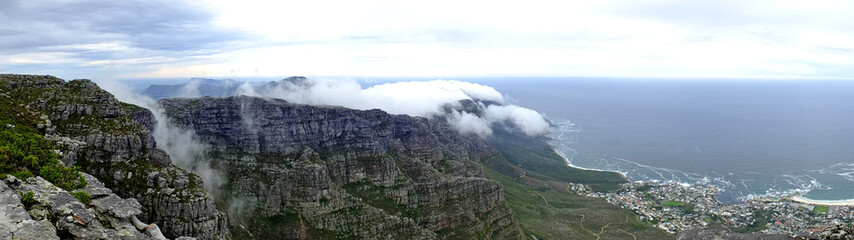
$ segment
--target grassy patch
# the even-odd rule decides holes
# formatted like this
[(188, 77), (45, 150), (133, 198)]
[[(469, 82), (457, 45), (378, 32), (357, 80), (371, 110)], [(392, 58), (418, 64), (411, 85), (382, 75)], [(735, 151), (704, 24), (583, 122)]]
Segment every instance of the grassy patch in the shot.
[(828, 213), (829, 209), (829, 207), (827, 206), (823, 206), (819, 205), (814, 207), (813, 211), (817, 213), (824, 213), (824, 214)]
[(685, 206), (685, 203), (677, 201), (664, 201), (663, 203), (662, 201), (662, 206), (667, 207), (680, 207)]

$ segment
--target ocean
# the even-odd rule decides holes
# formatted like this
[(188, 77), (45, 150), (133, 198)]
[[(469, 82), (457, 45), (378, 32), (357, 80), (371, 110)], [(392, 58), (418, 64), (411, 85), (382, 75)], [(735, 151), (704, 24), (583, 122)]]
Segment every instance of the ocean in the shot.
[(560, 153), (569, 159), (572, 166), (621, 172), (633, 181), (671, 181), (716, 185), (724, 191), (717, 198), (723, 202), (735, 202), (755, 197), (772, 197), (795, 193), (805, 193), (805, 197), (818, 200), (835, 200), (854, 199), (854, 81), (804, 80), (782, 80), (688, 79), (680, 80), (581, 78), (490, 78), (486, 79), (460, 79), (486, 84), (502, 92), (512, 103), (539, 111), (556, 125), (553, 144)]

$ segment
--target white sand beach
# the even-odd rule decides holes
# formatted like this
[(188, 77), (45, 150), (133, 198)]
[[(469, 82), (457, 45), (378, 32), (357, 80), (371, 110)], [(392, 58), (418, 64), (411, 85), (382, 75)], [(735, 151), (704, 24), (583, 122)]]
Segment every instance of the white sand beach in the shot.
[(793, 196), (788, 198), (790, 199), (797, 202), (815, 205), (836, 206), (854, 206), (854, 199), (844, 200), (816, 200), (810, 199), (800, 196)]

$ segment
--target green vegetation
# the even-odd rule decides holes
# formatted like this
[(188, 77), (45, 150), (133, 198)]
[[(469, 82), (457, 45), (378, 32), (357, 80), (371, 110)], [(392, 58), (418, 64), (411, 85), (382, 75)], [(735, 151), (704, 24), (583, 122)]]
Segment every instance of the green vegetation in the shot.
[(374, 185), (366, 181), (361, 181), (363, 182), (352, 183), (344, 185), (343, 187), (347, 192), (355, 197), (363, 199), (361, 200), (369, 205), (383, 210), (386, 212), (396, 215), (416, 220), (423, 215), (421, 208), (412, 208), (396, 203), (395, 200), (389, 197), (383, 192), (383, 188)]
[(817, 213), (820, 213), (827, 214), (829, 210), (829, 208), (828, 206), (824, 206), (818, 205), (814, 207), (813, 211)]
[(683, 212), (687, 214), (694, 213), (695, 211), (694, 212), (695, 205), (693, 204), (676, 201), (664, 201), (661, 203), (661, 207), (665, 207), (678, 209)]
[(21, 197), (21, 203), (24, 204), (25, 208), (28, 209), (39, 202), (35, 200), (33, 191), (29, 191), (27, 192), (22, 192), (20, 193)]
[(89, 194), (83, 191), (74, 191), (76, 192), (72, 192), (71, 195), (78, 199), (80, 201), (85, 204), (87, 204), (91, 203), (91, 198)]
[(753, 233), (767, 228), (766, 224), (767, 225), (770, 221), (771, 212), (764, 211), (760, 212), (754, 212), (753, 217), (755, 218), (755, 222), (747, 226), (735, 229), (736, 232), (745, 233)]
[(86, 186), (86, 181), (75, 167), (66, 167), (59, 161), (59, 157), (54, 150), (59, 149), (53, 143), (47, 140), (32, 127), (33, 123), (29, 123), (24, 119), (14, 119), (10, 117), (19, 115), (19, 111), (15, 111), (12, 106), (3, 104), (0, 111), (4, 117), (0, 118), (0, 173), (10, 174), (22, 179), (39, 176), (66, 190), (73, 190)]
[(662, 206), (667, 207), (672, 207), (670, 208), (676, 207), (680, 207), (685, 206), (685, 203), (677, 201), (664, 201), (663, 203), (662, 201)]
[(628, 210), (622, 209), (602, 199), (586, 197), (570, 192), (568, 183), (581, 183), (589, 185), (597, 191), (610, 191), (620, 189), (620, 184), (626, 182), (619, 173), (586, 170), (569, 167), (563, 158), (556, 153), (543, 139), (535, 139), (497, 130), (492, 140), (500, 154), (480, 159), (486, 167), (485, 172), (488, 178), (498, 181), (503, 188), (506, 203), (517, 220), (526, 239), (674, 239), (675, 236), (640, 221), (637, 215)]
[(497, 161), (485, 161), (486, 166), (508, 176), (517, 177), (522, 174), (526, 177), (534, 178), (543, 181), (551, 181), (587, 184), (597, 191), (606, 191), (618, 189), (619, 185), (626, 182), (620, 174), (612, 172), (594, 171), (575, 168), (568, 166), (564, 158), (557, 154), (550, 145), (539, 139), (530, 138), (502, 131), (496, 131), (493, 138), (493, 142), (503, 157)]
[(229, 226), (233, 239), (280, 239), (295, 238), (298, 236), (289, 236), (288, 233), (294, 232), (294, 229), (301, 229), (305, 231), (306, 236), (302, 236), (303, 239), (355, 239), (356, 237), (351, 235), (317, 228), (305, 221), (300, 214), (291, 212), (283, 212), (277, 215), (267, 216), (263, 213), (258, 212), (251, 214), (251, 218), (246, 219), (245, 225), (231, 225)]
[(520, 225), (525, 239), (534, 239), (530, 236), (536, 236), (537, 239), (674, 239), (675, 236), (640, 222), (635, 214), (630, 211), (617, 207), (601, 199), (586, 197), (566, 192), (558, 189), (535, 187), (514, 180), (491, 169), (484, 170), (488, 178), (498, 181), (502, 185), (505, 195), (505, 200)]

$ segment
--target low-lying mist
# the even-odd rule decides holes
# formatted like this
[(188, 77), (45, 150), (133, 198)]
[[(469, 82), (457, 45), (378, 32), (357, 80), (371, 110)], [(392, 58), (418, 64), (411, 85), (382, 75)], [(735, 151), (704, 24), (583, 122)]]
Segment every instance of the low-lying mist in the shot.
[[(545, 118), (534, 110), (508, 104), (503, 95), (491, 87), (480, 84), (451, 80), (418, 81), (389, 83), (363, 88), (356, 80), (294, 77), (270, 83), (247, 82), (238, 87), (234, 95), (241, 95), (284, 99), (290, 102), (313, 105), (332, 105), (364, 110), (371, 109), (380, 109), (392, 114), (405, 114), (413, 116), (430, 117), (444, 116), (455, 129), (464, 134), (473, 134), (483, 137), (491, 136), (493, 127), (502, 126), (509, 126), (529, 136), (535, 136), (547, 133), (551, 126)], [(463, 109), (462, 101), (474, 101), (477, 110)]]
[(191, 130), (181, 128), (171, 123), (165, 114), (163, 109), (156, 100), (132, 91), (129, 87), (119, 82), (110, 80), (97, 82), (100, 87), (108, 91), (121, 101), (140, 106), (149, 109), (153, 114), (157, 122), (152, 133), (157, 143), (157, 147), (163, 150), (168, 154), (175, 165), (196, 174), (200, 176), (204, 182), (205, 190), (216, 195), (224, 181), (222, 174), (218, 174), (217, 170), (213, 169), (207, 155), (208, 145), (198, 140), (196, 134)]

